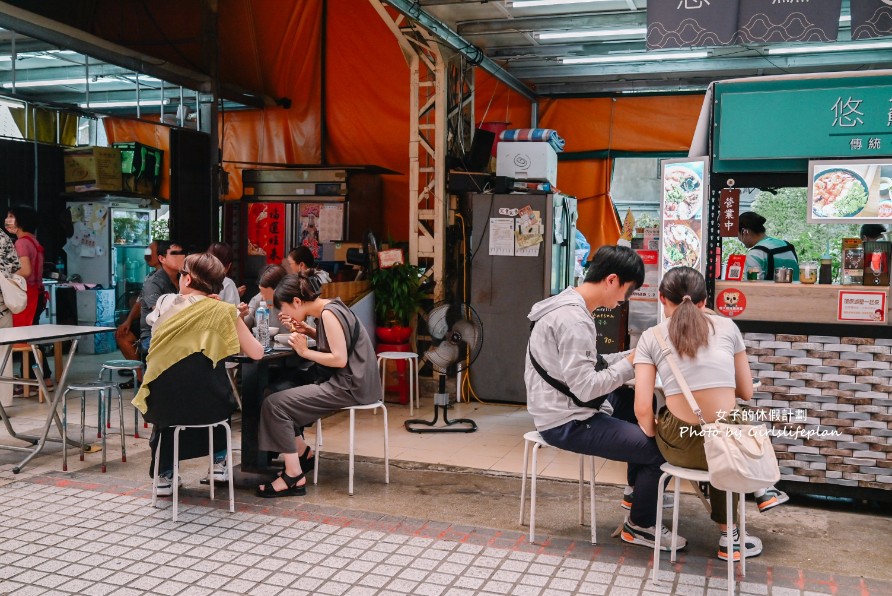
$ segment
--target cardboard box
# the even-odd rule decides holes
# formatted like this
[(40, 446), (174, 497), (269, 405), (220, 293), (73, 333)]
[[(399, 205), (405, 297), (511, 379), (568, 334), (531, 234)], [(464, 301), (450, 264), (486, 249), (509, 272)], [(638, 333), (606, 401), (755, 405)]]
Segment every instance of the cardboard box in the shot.
[(63, 159), (65, 187), (67, 191), (82, 192), (94, 190), (115, 191), (122, 191), (121, 155), (119, 150), (114, 148), (92, 147), (66, 149)]
[(496, 174), (520, 180), (539, 180), (546, 181), (555, 186), (557, 174), (557, 155), (554, 149), (548, 142), (509, 142), (501, 141), (497, 147)]
[(159, 149), (136, 142), (124, 142), (122, 143), (114, 143), (113, 147), (121, 151), (122, 186), (125, 191), (142, 194), (157, 195), (160, 190), (163, 161), (163, 151)]
[[(78, 321), (107, 321), (113, 325), (115, 318), (115, 289), (101, 289), (99, 290), (81, 290), (76, 293), (77, 315)], [(92, 322), (86, 323), (92, 326)]]

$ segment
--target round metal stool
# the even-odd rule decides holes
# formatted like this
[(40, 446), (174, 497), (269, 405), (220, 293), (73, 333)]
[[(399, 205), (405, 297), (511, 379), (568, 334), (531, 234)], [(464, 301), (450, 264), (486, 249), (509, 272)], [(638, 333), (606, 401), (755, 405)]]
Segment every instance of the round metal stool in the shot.
[[(62, 396), (62, 419), (63, 471), (67, 471), (67, 399), (70, 391), (80, 391), (81, 409), (81, 448), (80, 461), (84, 461), (85, 447), (84, 433), (85, 425), (85, 416), (87, 393), (96, 392), (98, 397), (99, 413), (99, 429), (98, 434), (102, 440), (102, 472), (106, 473), (106, 445), (107, 433), (102, 423), (106, 404), (110, 404), (112, 391), (117, 391), (119, 404), (123, 401), (121, 390), (115, 382), (95, 381), (94, 382), (74, 383), (68, 384)], [(119, 407), (122, 455), (122, 462), (126, 462), (126, 454), (123, 409)]]
[[(134, 398), (140, 387), (138, 372), (142, 370), (142, 362), (137, 360), (110, 360), (103, 363), (98, 377), (100, 381), (104, 381), (104, 375), (108, 370), (108, 382), (113, 381), (113, 376), (115, 371), (126, 370), (131, 370), (133, 374), (134, 387), (133, 385)], [(139, 410), (134, 407), (134, 438), (140, 438), (138, 430), (139, 426)], [(106, 413), (107, 419), (106, 424), (110, 429), (110, 408), (108, 408)], [(144, 428), (148, 428), (148, 424), (144, 421)]]
[(377, 358), (381, 378), (382, 388), (382, 402), (384, 399), (384, 394), (385, 376), (387, 361), (392, 360), (397, 362), (404, 361), (408, 362), (408, 366), (407, 377), (408, 375), (410, 415), (413, 415), (413, 406), (420, 408), (420, 393), (418, 383), (418, 354), (411, 352), (403, 352), (390, 351), (378, 353)]

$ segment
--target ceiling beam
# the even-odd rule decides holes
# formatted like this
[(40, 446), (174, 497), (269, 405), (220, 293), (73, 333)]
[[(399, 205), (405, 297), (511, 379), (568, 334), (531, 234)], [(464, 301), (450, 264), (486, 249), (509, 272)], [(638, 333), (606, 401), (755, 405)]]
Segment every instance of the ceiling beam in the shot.
[(626, 27), (644, 27), (647, 23), (645, 10), (635, 12), (603, 13), (539, 17), (522, 17), (510, 19), (496, 19), (460, 22), (457, 26), (457, 33), (462, 36), (491, 35), (505, 33), (591, 29), (598, 29)]
[[(22, 9), (0, 0), (0, 27), (67, 49), (113, 64), (161, 79), (175, 85), (206, 92), (211, 91), (211, 78), (207, 75), (187, 69), (108, 41), (70, 26)], [(260, 108), (275, 105), (275, 100), (258, 93), (250, 92), (232, 85), (221, 85), (220, 94), (228, 99), (254, 107)]]
[(674, 77), (682, 77), (689, 73), (724, 71), (753, 71), (761, 69), (767, 72), (783, 72), (788, 69), (808, 68), (814, 70), (830, 66), (856, 69), (871, 68), (881, 65), (892, 66), (892, 52), (880, 50), (780, 56), (733, 57), (612, 64), (578, 64), (535, 66), (526, 67), (516, 66), (510, 70), (519, 78), (538, 82), (571, 77), (581, 77), (588, 76), (602, 78), (645, 74), (652, 75), (662, 74)]
[(411, 0), (383, 0), (402, 14), (416, 22), (438, 37), (454, 50), (465, 56), (473, 63), (484, 69), (506, 85), (532, 102), (537, 102), (535, 94), (524, 84), (501, 66), (486, 56), (481, 49), (473, 45), (442, 22), (423, 10), (417, 3)]

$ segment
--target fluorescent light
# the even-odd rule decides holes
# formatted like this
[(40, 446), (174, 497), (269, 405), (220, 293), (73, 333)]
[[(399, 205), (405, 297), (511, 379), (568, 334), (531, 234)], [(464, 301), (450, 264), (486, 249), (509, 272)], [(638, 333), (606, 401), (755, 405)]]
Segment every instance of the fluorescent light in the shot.
[(563, 64), (585, 64), (638, 62), (668, 60), (679, 60), (705, 58), (709, 55), (707, 51), (695, 51), (693, 52), (664, 52), (644, 53), (622, 54), (613, 54), (601, 56), (579, 57), (566, 57), (560, 59)]
[(548, 32), (536, 33), (536, 37), (540, 39), (555, 39), (578, 38), (591, 38), (621, 36), (636, 35), (644, 35), (647, 31), (647, 27), (639, 27), (635, 28), (613, 29), (586, 30), (557, 32), (550, 33)]
[[(87, 79), (83, 77), (78, 78), (44, 80), (16, 81), (15, 85), (11, 82), (3, 83), (2, 88), (17, 88), (40, 87), (67, 85), (86, 85)], [(135, 83), (135, 80), (123, 75), (102, 75), (90, 81), (90, 85), (101, 84), (106, 84)], [(139, 82), (160, 82), (159, 79), (151, 77), (140, 77)]]
[(839, 20), (840, 24), (846, 23), (850, 23), (851, 21), (851, 16), (849, 15), (842, 15)]
[(508, 6), (515, 8), (522, 8), (542, 6), (551, 6), (563, 4), (577, 4), (610, 1), (616, 1), (614, 0), (508, 0)]
[(826, 44), (806, 45), (789, 47), (771, 48), (767, 49), (767, 53), (773, 55), (784, 55), (806, 53), (815, 53), (845, 51), (868, 50), (887, 49), (892, 47), (892, 42), (875, 42), (873, 43), (840, 43)]
[(107, 101), (84, 103), (78, 103), (79, 107), (86, 108), (98, 108), (121, 107), (134, 107), (138, 106), (143, 107), (151, 106), (170, 105), (170, 98), (166, 98), (162, 100), (142, 100), (138, 101), (134, 100), (128, 101)]

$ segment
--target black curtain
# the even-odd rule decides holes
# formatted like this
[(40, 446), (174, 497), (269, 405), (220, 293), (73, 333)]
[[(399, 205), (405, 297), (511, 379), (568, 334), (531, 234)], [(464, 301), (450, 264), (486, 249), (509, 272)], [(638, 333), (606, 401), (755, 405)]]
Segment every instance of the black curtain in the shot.
[(0, 214), (4, 219), (9, 206), (15, 204), (29, 205), (36, 208), (40, 217), (40, 225), (36, 234), (45, 251), (45, 266), (51, 269), (60, 255), (64, 258), (62, 248), (67, 238), (65, 199), (61, 196), (64, 190), (63, 148), (55, 146), (4, 139), (0, 139), (0, 162), (3, 166), (0, 176)]

